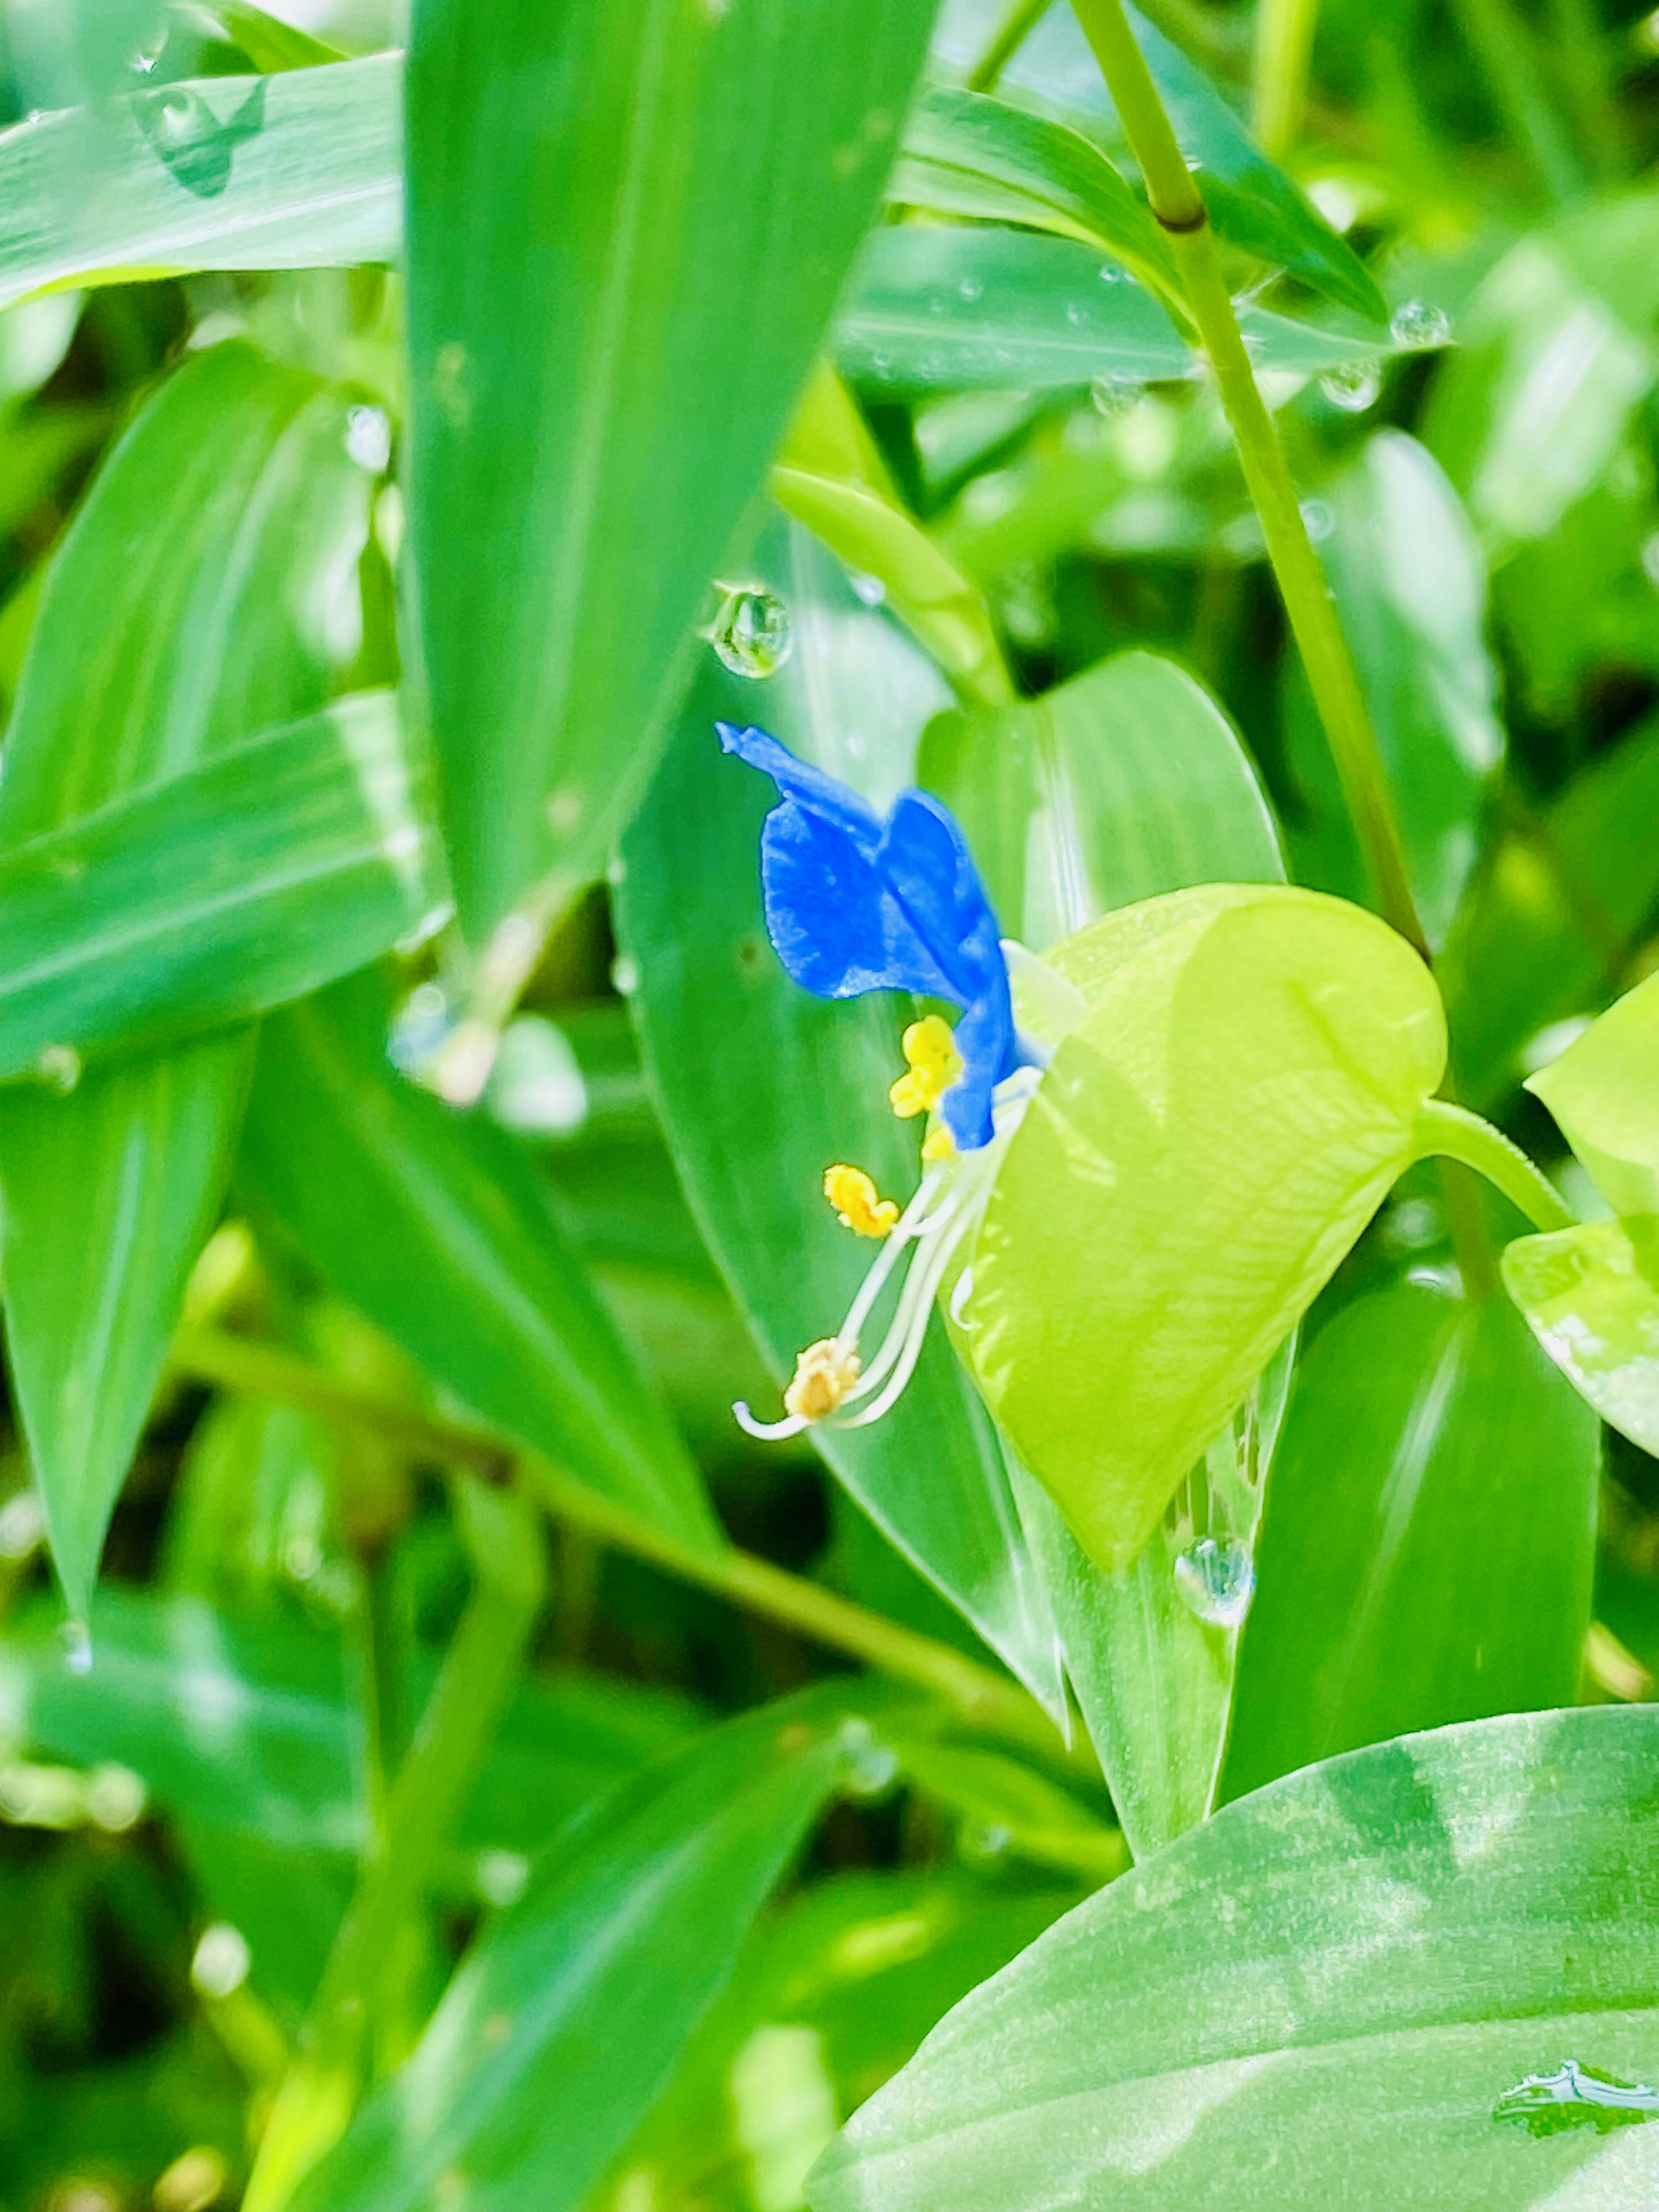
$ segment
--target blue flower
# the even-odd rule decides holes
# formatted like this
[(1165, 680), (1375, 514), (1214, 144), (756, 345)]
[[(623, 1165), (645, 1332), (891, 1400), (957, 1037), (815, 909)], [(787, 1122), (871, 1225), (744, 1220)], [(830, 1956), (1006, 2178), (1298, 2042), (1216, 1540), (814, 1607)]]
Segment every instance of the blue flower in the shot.
[(939, 1099), (943, 1121), (959, 1150), (981, 1148), (993, 1138), (992, 1096), (996, 1085), (1030, 1058), (1018, 1041), (999, 926), (959, 826), (939, 801), (916, 789), (902, 793), (884, 821), (848, 786), (796, 757), (765, 732), (719, 723), (721, 746), (772, 778), (781, 799), (763, 823), (762, 856), (766, 918), (772, 942), (790, 976), (817, 996), (838, 1000), (886, 988), (938, 998), (961, 1009), (951, 1041), (962, 1070)]

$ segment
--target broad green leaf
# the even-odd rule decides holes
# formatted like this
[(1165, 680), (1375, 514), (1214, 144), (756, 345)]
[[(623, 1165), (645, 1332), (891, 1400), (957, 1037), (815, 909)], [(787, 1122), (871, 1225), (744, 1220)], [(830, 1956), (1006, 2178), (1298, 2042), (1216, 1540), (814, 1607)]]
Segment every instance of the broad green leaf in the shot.
[(1577, 1156), (1617, 1213), (1659, 1216), (1659, 975), (1655, 975), (1619, 1000), (1557, 1059), (1528, 1079), (1526, 1086), (1547, 1105)]
[(1659, 724), (1649, 720), (1610, 752), (1598, 757), (1549, 805), (1528, 815), (1510, 800), (1512, 823), (1472, 886), (1438, 968), (1450, 1018), (1459, 1087), (1475, 1105), (1490, 1106), (1515, 1081), (1522, 1049), (1537, 1032), (1559, 1021), (1592, 1012), (1608, 995), (1609, 980), (1622, 965), (1625, 947), (1659, 896), (1659, 843), (1651, 832), (1659, 813)]
[[(1185, 379), (1198, 374), (1199, 357), (1154, 294), (1087, 244), (1000, 226), (908, 224), (876, 229), (866, 244), (837, 315), (832, 350), (841, 372), (859, 386), (906, 392), (1080, 386), (1103, 377), (1129, 382)], [(1386, 332), (1321, 327), (1253, 307), (1240, 316), (1247, 345), (1257, 370), (1280, 369), (1309, 374), (1391, 350)]]
[(1494, 2105), (1528, 2077), (1556, 2074), (1566, 2058), (1633, 2081), (1651, 2081), (1659, 1944), (1648, 1899), (1659, 1872), (1659, 1838), (1650, 1813), (1659, 1720), (1650, 1707), (1506, 1717), (1390, 1742), (1294, 1775), (1238, 1803), (1078, 1909), (947, 2018), (908, 2068), (859, 2112), (819, 2167), (810, 2193), (816, 2212), (1042, 2212), (1063, 2204), (1161, 2212), (1599, 2212), (1647, 2204), (1659, 2185), (1659, 2128), (1570, 2126), (1543, 2137), (1494, 2118)]
[[(787, 979), (766, 939), (758, 842), (772, 787), (719, 750), (714, 721), (762, 717), (776, 736), (887, 805), (907, 781), (917, 728), (941, 701), (936, 681), (884, 617), (816, 583), (824, 557), (799, 535), (789, 603), (798, 644), (789, 663), (763, 690), (723, 672), (710, 655), (652, 790), (624, 839), (614, 908), (646, 1060), (691, 1206), (775, 1375), (787, 1375), (798, 1349), (836, 1328), (871, 1261), (823, 1202), (821, 1178), (832, 1162), (855, 1161), (886, 1191), (908, 1195), (919, 1174), (915, 1133), (890, 1115), (886, 1090), (902, 1066), (897, 1039), (913, 1009), (874, 999), (833, 1003), (816, 1000)], [(821, 1431), (815, 1437), (839, 1480), (886, 1534), (1058, 1716), (1062, 1697), (1052, 1619), (1024, 1543), (992, 1425), (939, 1333), (891, 1414), (864, 1431)]]
[(624, 2143), (666, 2078), (684, 2039), (728, 1978), (750, 1923), (839, 1781), (839, 1730), (860, 1711), (860, 1692), (830, 1686), (790, 1704), (766, 1708), (711, 1732), (624, 1786), (549, 1847), (521, 1899), (491, 1926), (456, 1976), (413, 2055), (365, 2104), (346, 2136), (295, 2193), (295, 2212), (395, 2212), (427, 2204), (447, 2172), (461, 2171), (478, 2212), (501, 2212), (531, 2200), (548, 2212), (577, 2207)]
[(940, 87), (928, 93), (913, 112), (906, 127), (902, 157), (888, 187), (889, 200), (952, 215), (1020, 224), (1072, 238), (1115, 254), (1144, 279), (1178, 289), (1179, 281), (1170, 251), (1146, 205), (1097, 147), (1079, 132), (993, 98)]
[(599, 872), (645, 781), (686, 670), (689, 626), (788, 420), (854, 250), (874, 211), (933, 12), (928, 0), (736, 0), (714, 10), (687, 0), (628, 0), (604, 9), (546, 8), (540, 0), (417, 0), (408, 76), (410, 328), (414, 383), (411, 538), (445, 818), (463, 923), (477, 936), (544, 874), (571, 888)]
[(1659, 1221), (1646, 1215), (1584, 1224), (1565, 1231), (1522, 1238), (1507, 1247), (1501, 1261), (1504, 1283), (1548, 1355), (1602, 1419), (1648, 1452), (1659, 1455)]
[[(254, 1621), (227, 1614), (193, 1599), (162, 1599), (143, 1591), (106, 1587), (93, 1612), (94, 1667), (85, 1678), (68, 1674), (55, 1631), (45, 1621), (0, 1645), (0, 1721), (8, 1738), (82, 1765), (115, 1762), (139, 1775), (153, 1803), (170, 1814), (208, 1823), (222, 1834), (246, 1832), (283, 1851), (356, 1854), (366, 1842), (362, 1704), (348, 1668), (343, 1638), (281, 1615)], [(673, 1699), (586, 1676), (527, 1684), (518, 1692), (459, 1824), (462, 1849), (534, 1851), (561, 1822), (629, 1773), (689, 1739), (693, 1717)], [(410, 1693), (417, 1711), (437, 1672), (434, 1659), (422, 1652), (410, 1666)]]
[[(0, 800), (0, 855), (189, 770), (252, 734), (321, 708), (357, 649), (362, 629), (356, 565), (366, 535), (370, 481), (347, 452), (349, 396), (237, 344), (199, 354), (149, 400), (105, 465), (51, 564), (11, 722)], [(60, 1577), (73, 1613), (83, 1620), (103, 1531), (155, 1390), (190, 1265), (219, 1201), (251, 1051), (244, 1033), (223, 1031), (90, 1075), (69, 1097), (13, 1091), (0, 1098), (0, 1178), (8, 1350)], [(79, 1064), (68, 1047), (46, 1063), (55, 1080), (73, 1085)]]
[(87, 1058), (155, 1047), (261, 1012), (356, 969), (428, 921), (442, 896), (433, 840), (392, 696), (378, 692), (346, 698), (314, 716), (216, 753), (198, 765), (0, 854), (0, 929), (9, 962), (0, 982), (0, 1078), (29, 1073), (49, 1049)]
[(1228, 718), (1198, 680), (1175, 662), (1139, 650), (1117, 655), (1034, 700), (972, 714), (946, 713), (928, 726), (919, 763), (920, 778), (948, 803), (966, 830), (975, 860), (1006, 929), (1038, 951), (1118, 907), (1201, 880), (1276, 881), (1284, 877), (1273, 823), (1249, 762)]
[(1500, 556), (1516, 544), (1544, 536), (1597, 480), (1619, 449), (1628, 418), (1659, 374), (1654, 325), (1659, 312), (1659, 196), (1648, 192), (1578, 209), (1550, 229), (1521, 240), (1486, 276), (1459, 323), (1457, 345), (1433, 394), (1425, 437), (1463, 495), (1488, 547)]
[[(1205, 198), (1217, 231), (1224, 240), (1285, 268), (1340, 305), (1375, 320), (1383, 319), (1387, 309), (1363, 264), (1291, 180), (1255, 147), (1226, 99), (1203, 71), (1132, 5), (1128, 15), (1188, 164), (1203, 176)], [(1024, 97), (1120, 145), (1123, 134), (1101, 80), (1099, 69), (1072, 9), (1053, 6), (1043, 11), (1001, 74), (1000, 90), (1006, 100)], [(944, 58), (958, 70), (983, 52), (1006, 9), (990, 4), (981, 9), (952, 8), (939, 33)]]
[[(1456, 495), (1427, 452), (1401, 431), (1380, 433), (1327, 493), (1331, 526), (1319, 548), (1360, 678), (1399, 814), (1419, 908), (1431, 944), (1442, 943), (1476, 854), (1485, 787), (1504, 753), (1504, 732), (1495, 708), (1496, 675), (1485, 639), (1485, 561)], [(1303, 804), (1288, 814), (1298, 880), (1359, 900), (1366, 896), (1367, 874), (1298, 660), (1291, 684), (1289, 738)]]
[(990, 1403), (1023, 1461), (1060, 1501), (1085, 1547), (1109, 1573), (1127, 1567), (1147, 1542), (1178, 1483), (1219, 1431), (1413, 1155), (1413, 1121), (1444, 1068), (1444, 1019), (1428, 971), (1400, 939), (1358, 908), (1288, 887), (1214, 886), (1145, 902), (1092, 927), (1048, 956), (1089, 1003), (1085, 1018), (1060, 1046), (1006, 1157), (976, 1243), (969, 1317), (975, 1364)]
[(1503, 1297), (1469, 1300), (1405, 1282), (1363, 1298), (1335, 1316), (1303, 1358), (1293, 1384), (1258, 1542), (1255, 1599), (1244, 1629), (1223, 1795), (1236, 1797), (1303, 1765), (1418, 1728), (1574, 1702), (1589, 1615), (1600, 1452), (1596, 1422), (1561, 1384)]
[(264, 1026), (236, 1176), (256, 1214), (289, 1236), (343, 1297), (404, 1348), (431, 1378), (486, 1421), (680, 1540), (707, 1551), (720, 1540), (698, 1472), (581, 1268), (546, 1188), (514, 1139), (481, 1116), (460, 1116), (398, 1073), (386, 1054), (391, 1009), (377, 980), (365, 975), (270, 1018)]
[(200, 269), (277, 269), (395, 261), (402, 241), (401, 56), (386, 55), (276, 75), (186, 81), (131, 94), (96, 114), (69, 109), (0, 134), (0, 305), (70, 284), (94, 286)]

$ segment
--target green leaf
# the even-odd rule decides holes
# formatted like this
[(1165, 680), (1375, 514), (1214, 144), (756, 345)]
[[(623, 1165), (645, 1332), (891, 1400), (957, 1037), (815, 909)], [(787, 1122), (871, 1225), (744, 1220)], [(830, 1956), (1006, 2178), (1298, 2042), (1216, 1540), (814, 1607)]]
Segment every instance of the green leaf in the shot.
[(1101, 151), (1079, 132), (998, 100), (941, 87), (928, 93), (914, 109), (906, 127), (902, 156), (887, 189), (890, 201), (962, 216), (1015, 223), (1073, 239), (1115, 254), (1146, 281), (1180, 289), (1172, 253), (1146, 206)]
[(0, 133), (0, 305), (70, 284), (90, 287), (201, 269), (277, 269), (395, 261), (402, 244), (401, 56), (386, 55), (277, 75), (185, 81), (131, 94), (94, 115), (73, 108)]
[(342, 51), (278, 19), (247, 0), (198, 0), (198, 3), (218, 24), (227, 41), (237, 46), (260, 70), (282, 71), (340, 62)]
[[(254, 732), (321, 707), (358, 645), (357, 560), (367, 533), (369, 480), (347, 453), (348, 395), (235, 344), (198, 355), (143, 408), (101, 471), (52, 562), (12, 717), (0, 803), (0, 854), (16, 849), (187, 770)], [(65, 1098), (12, 1091), (0, 1097), (0, 1186), (9, 1353), (58, 1571), (73, 1613), (83, 1620), (104, 1528), (153, 1395), (191, 1263), (218, 1203), (246, 1078), (249, 1043), (224, 1032), (94, 1075)], [(72, 1085), (79, 1065), (69, 1050), (48, 1062), (54, 1079)]]
[(1622, 965), (1625, 946), (1659, 896), (1659, 842), (1651, 833), (1659, 809), (1659, 722), (1649, 719), (1611, 751), (1597, 757), (1550, 805), (1528, 814), (1507, 793), (1508, 811), (1516, 817), (1465, 902), (1438, 969), (1449, 1010), (1460, 1091), (1476, 1105), (1490, 1105), (1513, 1084), (1523, 1048), (1547, 1024), (1594, 1011), (1607, 996), (1609, 980)]
[[(1327, 494), (1332, 526), (1320, 548), (1395, 796), (1419, 912), (1432, 945), (1443, 942), (1476, 854), (1485, 788), (1504, 751), (1504, 732), (1495, 709), (1496, 673), (1485, 641), (1486, 579), (1483, 556), (1456, 495), (1427, 452), (1401, 431), (1377, 434)], [(1367, 874), (1299, 661), (1293, 663), (1288, 736), (1304, 805), (1288, 814), (1298, 880), (1359, 900), (1367, 896)]]
[(1296, 1774), (1238, 1803), (1078, 1909), (949, 2016), (910, 2066), (862, 2109), (820, 2166), (810, 2195), (816, 2212), (1038, 2212), (1063, 2203), (1134, 2206), (1136, 2212), (1539, 2212), (1646, 2204), (1659, 2178), (1659, 2129), (1575, 2127), (1543, 2140), (1494, 2118), (1494, 2104), (1528, 2076), (1555, 2073), (1567, 2057), (1635, 2081), (1651, 2081), (1659, 1944), (1647, 1899), (1659, 1868), (1651, 1802), (1659, 1722), (1650, 1708), (1504, 1717), (1395, 1741)]
[(1655, 975), (1619, 1000), (1558, 1058), (1528, 1079), (1526, 1086), (1547, 1105), (1577, 1155), (1616, 1213), (1659, 1216), (1659, 975)]
[(1508, 1246), (1501, 1261), (1504, 1284), (1550, 1357), (1601, 1419), (1649, 1452), (1659, 1456), (1659, 1222), (1650, 1216), (1638, 1216), (1520, 1239)]
[(1574, 1702), (1589, 1617), (1600, 1454), (1597, 1424), (1560, 1384), (1504, 1299), (1468, 1300), (1406, 1282), (1361, 1299), (1331, 1321), (1299, 1364), (1270, 1480), (1256, 1561), (1257, 1593), (1243, 1635), (1223, 1795), (1234, 1797), (1315, 1760), (1423, 1727)]
[(969, 1318), (976, 1372), (1020, 1458), (1058, 1498), (1085, 1548), (1109, 1573), (1127, 1567), (1149, 1540), (1177, 1485), (1221, 1428), (1413, 1155), (1413, 1121), (1444, 1068), (1444, 1019), (1429, 974), (1401, 940), (1359, 909), (1288, 887), (1210, 886), (1131, 907), (1054, 950), (1049, 959), (1089, 1001), (1086, 1014), (1059, 1048), (1007, 1154), (976, 1243)]
[(837, 1732), (859, 1707), (858, 1693), (827, 1685), (823, 1692), (731, 1722), (625, 1785), (546, 1852), (522, 1899), (492, 1925), (456, 1976), (412, 2056), (364, 2106), (346, 2136), (295, 2193), (295, 2212), (398, 2212), (428, 2203), (447, 2172), (462, 2171), (478, 2212), (499, 2212), (530, 2199), (548, 2212), (579, 2206), (666, 2080), (682, 2043), (727, 1979), (748, 1926), (836, 1784), (842, 1762)]
[(0, 927), (9, 957), (0, 986), (0, 1079), (33, 1070), (45, 1051), (88, 1056), (154, 1048), (301, 996), (385, 951), (431, 916), (442, 895), (433, 840), (409, 763), (394, 698), (381, 693), (356, 695), (287, 728), (254, 738), (0, 855)]
[(1235, 882), (1283, 880), (1275, 828), (1252, 768), (1230, 720), (1200, 683), (1176, 663), (1142, 651), (1118, 654), (1035, 700), (973, 714), (945, 713), (928, 726), (919, 762), (919, 777), (948, 803), (963, 824), (995, 908), (1010, 933), (1039, 951), (1120, 906), (1209, 878)]
[[(759, 825), (774, 796), (766, 782), (720, 752), (713, 722), (762, 714), (776, 736), (886, 805), (907, 781), (915, 731), (940, 701), (937, 681), (882, 616), (818, 583), (826, 558), (798, 533), (789, 602), (798, 642), (791, 659), (761, 692), (708, 662), (690, 696), (674, 743), (624, 841), (614, 907), (619, 937), (635, 977), (632, 1003), (671, 1145), (695, 1213), (775, 1373), (787, 1375), (798, 1349), (836, 1328), (870, 1261), (823, 1202), (821, 1178), (829, 1164), (850, 1159), (872, 1175), (884, 1192), (908, 1194), (919, 1174), (915, 1134), (890, 1115), (886, 1088), (903, 1066), (897, 1038), (911, 1009), (878, 1000), (819, 1001), (787, 979), (766, 939), (759, 870)], [(1052, 1620), (1019, 1531), (1001, 1455), (976, 1393), (937, 1334), (893, 1413), (872, 1428), (816, 1437), (836, 1475), (894, 1543), (1056, 1714), (1062, 1700)]]
[(1024, 1857), (1095, 1884), (1115, 1878), (1128, 1859), (1122, 1834), (1094, 1814), (1070, 1793), (1030, 1767), (1002, 1753), (942, 1742), (895, 1729), (888, 1732), (908, 1779), (926, 1795), (963, 1819), (963, 1848), (988, 1856), (1010, 1849)]
[(237, 1175), (256, 1212), (289, 1236), (340, 1295), (410, 1352), (428, 1376), (489, 1424), (559, 1463), (572, 1477), (647, 1517), (657, 1528), (705, 1552), (720, 1540), (698, 1473), (586, 1276), (544, 1184), (512, 1138), (480, 1116), (460, 1116), (399, 1075), (386, 1056), (390, 1006), (376, 979), (366, 975), (270, 1018), (264, 1025)]
[(421, 632), (451, 855), (463, 921), (476, 936), (544, 874), (570, 888), (598, 872), (641, 790), (687, 669), (688, 632), (714, 571), (784, 429), (854, 250), (876, 208), (898, 121), (924, 52), (932, 0), (738, 0), (714, 10), (683, 0), (633, 0), (601, 10), (419, 0), (408, 76), (410, 325), (414, 385), (411, 540), (420, 578)]
[(1499, 556), (1516, 544), (1546, 535), (1604, 472), (1622, 442), (1626, 422), (1659, 371), (1653, 326), (1659, 307), (1659, 195), (1644, 193), (1581, 208), (1551, 228), (1520, 240), (1484, 279), (1459, 323), (1458, 343), (1432, 395), (1425, 437), (1462, 492), (1489, 549)]

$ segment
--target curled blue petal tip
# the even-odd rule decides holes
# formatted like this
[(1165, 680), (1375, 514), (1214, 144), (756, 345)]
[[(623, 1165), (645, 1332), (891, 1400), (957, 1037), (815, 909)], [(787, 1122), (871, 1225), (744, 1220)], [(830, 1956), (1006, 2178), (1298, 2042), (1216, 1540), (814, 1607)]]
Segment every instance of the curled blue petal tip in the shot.
[(1022, 1061), (997, 921), (958, 823), (939, 800), (917, 789), (902, 793), (884, 820), (847, 785), (798, 758), (766, 732), (722, 723), (716, 726), (722, 747), (771, 778), (780, 795), (762, 830), (762, 863), (768, 933), (788, 974), (813, 994), (833, 1000), (886, 988), (938, 998), (961, 1010), (953, 1040), (963, 1068), (939, 1103), (943, 1119), (959, 1150), (976, 1149), (992, 1138), (992, 1091)]

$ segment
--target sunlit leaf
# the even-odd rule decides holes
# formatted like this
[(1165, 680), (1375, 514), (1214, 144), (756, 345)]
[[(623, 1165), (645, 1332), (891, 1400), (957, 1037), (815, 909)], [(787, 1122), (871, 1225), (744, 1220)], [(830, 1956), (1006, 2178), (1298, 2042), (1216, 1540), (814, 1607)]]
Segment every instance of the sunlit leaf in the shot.
[(1659, 1221), (1646, 1215), (1586, 1224), (1559, 1232), (1521, 1239), (1507, 1247), (1502, 1262), (1504, 1284), (1552, 1359), (1602, 1419), (1646, 1450), (1659, 1456)]
[(1547, 1106), (1607, 1201), (1622, 1215), (1659, 1215), (1659, 978), (1656, 974), (1618, 1000), (1558, 1058), (1528, 1079), (1527, 1086)]

